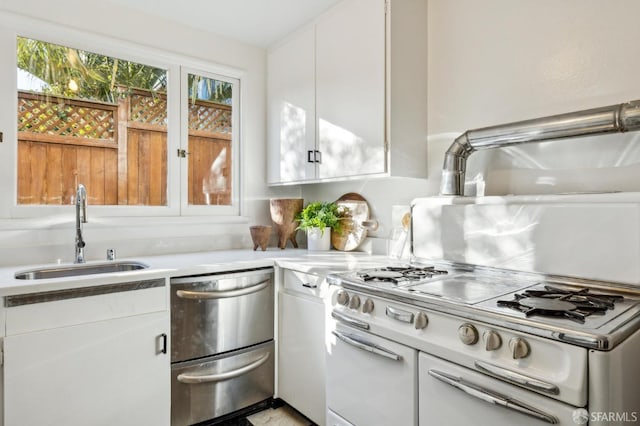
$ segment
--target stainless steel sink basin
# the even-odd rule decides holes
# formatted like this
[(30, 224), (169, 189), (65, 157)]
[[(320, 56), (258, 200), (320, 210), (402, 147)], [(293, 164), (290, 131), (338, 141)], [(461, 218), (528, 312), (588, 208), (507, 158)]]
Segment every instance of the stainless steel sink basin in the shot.
[(81, 264), (67, 265), (55, 267), (47, 267), (24, 271), (19, 272), (15, 274), (15, 279), (28, 280), (59, 278), (110, 273), (132, 271), (148, 268), (148, 265), (139, 262), (131, 261), (123, 261), (121, 262), (114, 262), (94, 264)]

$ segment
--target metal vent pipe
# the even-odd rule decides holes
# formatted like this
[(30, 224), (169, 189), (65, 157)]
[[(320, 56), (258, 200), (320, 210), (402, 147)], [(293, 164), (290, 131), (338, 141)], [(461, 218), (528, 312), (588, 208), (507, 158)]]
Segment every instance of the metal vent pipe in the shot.
[(464, 195), (464, 184), (467, 158), (474, 152), (478, 150), (503, 147), (518, 144), (593, 135), (640, 130), (640, 99), (632, 102), (557, 115), (467, 131), (456, 139), (446, 152), (444, 162), (440, 195)]

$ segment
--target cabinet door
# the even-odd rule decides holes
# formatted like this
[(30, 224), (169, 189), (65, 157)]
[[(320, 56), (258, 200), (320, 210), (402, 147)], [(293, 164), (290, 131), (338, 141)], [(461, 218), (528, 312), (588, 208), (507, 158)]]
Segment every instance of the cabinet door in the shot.
[(319, 178), (327, 178), (360, 175), (385, 172), (385, 0), (345, 0), (319, 20), (316, 27), (316, 75), (317, 85), (316, 102), (319, 150), (322, 156), (319, 166)]
[(170, 356), (163, 349), (163, 335), (169, 332), (169, 315), (166, 311), (9, 336), (4, 339), (5, 364), (4, 371), (5, 426), (38, 425), (64, 426), (170, 425)]
[(269, 183), (296, 182), (315, 179), (315, 163), (308, 161), (308, 151), (315, 151), (315, 38), (313, 26), (309, 26), (300, 32), (295, 34), (280, 46), (269, 52), (267, 60), (268, 115)]
[(325, 395), (325, 353), (324, 306), (320, 299), (316, 300), (280, 293), (280, 322), (278, 371), (279, 397), (284, 400), (319, 425), (325, 425), (326, 400)]

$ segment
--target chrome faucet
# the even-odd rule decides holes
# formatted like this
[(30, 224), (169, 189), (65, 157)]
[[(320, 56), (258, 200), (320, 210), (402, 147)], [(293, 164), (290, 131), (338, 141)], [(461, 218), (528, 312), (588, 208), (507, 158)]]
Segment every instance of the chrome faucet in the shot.
[(87, 205), (87, 195), (85, 186), (82, 184), (78, 184), (76, 195), (76, 226), (75, 249), (75, 258), (74, 263), (85, 263), (84, 252), (85, 243), (82, 236), (82, 223), (87, 223), (87, 217), (86, 213)]

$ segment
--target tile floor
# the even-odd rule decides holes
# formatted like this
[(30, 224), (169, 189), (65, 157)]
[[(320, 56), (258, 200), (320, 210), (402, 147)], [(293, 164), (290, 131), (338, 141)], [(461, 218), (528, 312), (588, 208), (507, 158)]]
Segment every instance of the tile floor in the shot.
[(216, 426), (315, 426), (315, 424), (307, 419), (292, 408), (286, 404), (275, 408), (267, 408), (263, 410), (245, 417), (232, 419), (218, 424)]
[(253, 426), (311, 426), (314, 424), (286, 405), (283, 406), (275, 409), (267, 409), (259, 412), (247, 417), (247, 421)]

